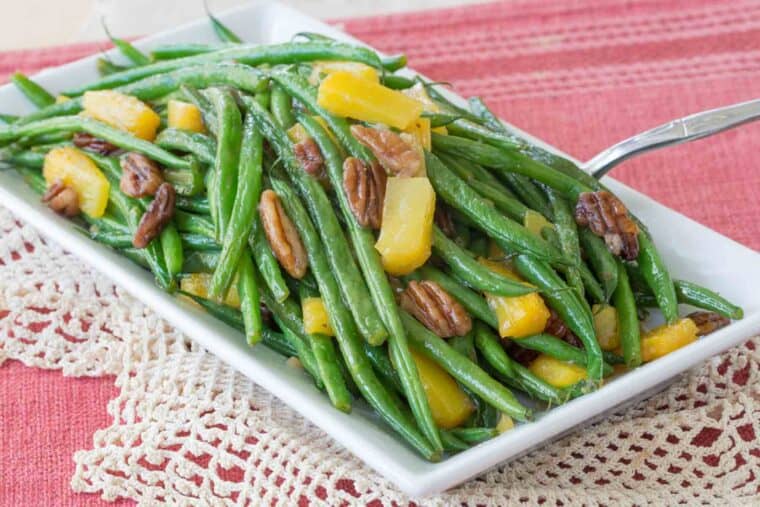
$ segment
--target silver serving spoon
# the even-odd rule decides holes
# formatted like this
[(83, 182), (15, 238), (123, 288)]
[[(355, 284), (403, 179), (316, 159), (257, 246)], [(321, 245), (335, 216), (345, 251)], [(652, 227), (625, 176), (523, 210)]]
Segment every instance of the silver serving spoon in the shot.
[(760, 98), (745, 102), (702, 112), (678, 119), (633, 136), (614, 145), (598, 154), (587, 162), (581, 165), (582, 169), (591, 174), (596, 178), (600, 178), (624, 160), (645, 152), (672, 145), (679, 144), (709, 136), (752, 121), (760, 119)]

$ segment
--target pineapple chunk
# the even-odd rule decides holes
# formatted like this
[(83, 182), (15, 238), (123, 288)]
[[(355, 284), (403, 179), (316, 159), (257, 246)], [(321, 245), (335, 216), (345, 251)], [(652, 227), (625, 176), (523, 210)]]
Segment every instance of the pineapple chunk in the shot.
[(431, 151), (431, 123), (429, 118), (420, 117), (413, 122), (405, 131), (415, 137), (419, 145), (426, 150)]
[[(181, 278), (180, 283), (180, 290), (189, 294), (205, 299), (209, 299), (209, 291), (212, 275), (207, 273), (193, 273)], [(240, 308), (240, 300), (237, 288), (237, 283), (232, 283), (223, 303), (228, 306), (235, 308)]]
[(542, 354), (530, 363), (529, 370), (538, 377), (554, 387), (561, 388), (568, 387), (588, 377), (585, 369), (577, 365), (561, 361), (546, 355)]
[(444, 429), (454, 428), (462, 424), (471, 414), (474, 410), (471, 400), (452, 377), (436, 363), (419, 352), (412, 350), (412, 357), (416, 366), (436, 425)]
[(421, 103), (397, 91), (386, 87), (378, 83), (372, 82), (345, 71), (339, 71), (331, 74), (323, 80), (318, 89), (318, 104), (331, 113), (339, 116), (352, 118), (373, 123), (380, 123), (403, 130), (409, 127), (421, 114), (423, 107)]
[(525, 228), (538, 237), (542, 237), (541, 231), (545, 227), (554, 227), (542, 214), (532, 210), (528, 210), (525, 214), (523, 221), (523, 224)]
[(309, 78), (309, 82), (313, 85), (318, 85), (321, 80), (322, 75), (329, 75), (336, 72), (348, 72), (364, 79), (377, 83), (379, 83), (379, 75), (376, 69), (360, 62), (338, 61), (317, 61), (312, 64), (312, 72)]
[(662, 325), (644, 334), (641, 338), (641, 349), (642, 361), (647, 362), (656, 359), (676, 350), (697, 340), (698, 327), (690, 318), (683, 318), (670, 325)]
[(176, 100), (169, 100), (168, 105), (168, 126), (174, 128), (200, 133), (204, 133), (205, 129), (200, 109), (193, 104)]
[(431, 254), (433, 216), (435, 208), (435, 193), (428, 179), (423, 177), (411, 178), (403, 178), (391, 177), (387, 182), (380, 233), (375, 247), (380, 253), (384, 269), (393, 276), (402, 276), (410, 273), (425, 263)]
[(77, 195), (79, 207), (86, 215), (96, 218), (103, 216), (108, 202), (110, 187), (109, 181), (91, 159), (78, 149), (71, 147), (60, 147), (52, 150), (45, 156), (43, 168), (43, 175), (49, 187), (59, 180), (65, 185), (73, 189)]
[(593, 316), (595, 333), (601, 348), (606, 351), (614, 351), (620, 347), (620, 338), (618, 333), (617, 314), (615, 307), (608, 305), (601, 305), (597, 304), (592, 307), (592, 312)]
[(507, 414), (501, 413), (499, 420), (496, 426), (496, 429), (499, 434), (501, 434), (514, 428), (515, 425), (513, 419), (509, 416)]
[[(499, 333), (502, 338), (512, 338), (517, 339), (541, 333), (545, 328), (550, 316), (550, 311), (541, 297), (537, 292), (514, 297), (498, 296), (486, 293), (486, 300), (496, 316), (499, 324)], [(518, 276), (508, 269), (505, 264), (480, 258), (479, 262), (493, 271), (515, 280), (521, 280)]]
[(328, 336), (334, 336), (334, 332), (330, 323), (328, 314), (321, 297), (309, 297), (302, 300), (302, 310), (304, 331), (308, 334), (320, 334)]
[(86, 91), (83, 96), (83, 114), (114, 127), (128, 132), (138, 138), (151, 141), (155, 139), (157, 130), (160, 124), (160, 117), (146, 104), (134, 97), (111, 90)]

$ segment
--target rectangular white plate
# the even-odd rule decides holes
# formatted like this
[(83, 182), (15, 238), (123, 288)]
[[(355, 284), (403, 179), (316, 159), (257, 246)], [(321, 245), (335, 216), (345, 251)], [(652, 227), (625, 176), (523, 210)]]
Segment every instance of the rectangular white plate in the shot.
[[(689, 279), (713, 288), (744, 307), (746, 315), (744, 319), (665, 357), (614, 380), (598, 391), (538, 415), (535, 422), (521, 425), (497, 438), (436, 464), (429, 463), (420, 458), (367, 410), (359, 405), (350, 416), (333, 409), (327, 400), (302, 373), (285, 366), (282, 357), (264, 347), (248, 348), (238, 332), (194, 308), (184, 305), (154, 286), (151, 275), (116, 253), (86, 238), (69, 223), (47, 209), (14, 171), (0, 171), (0, 201), (20, 217), (109, 277), (210, 351), (274, 394), (332, 436), (369, 465), (411, 495), (420, 496), (444, 490), (481, 473), (493, 466), (515, 457), (627, 401), (646, 395), (679, 373), (741, 342), (760, 330), (760, 299), (756, 296), (760, 281), (760, 255), (612, 180), (605, 181), (649, 227), (674, 277)], [(342, 40), (358, 42), (336, 29), (277, 3), (257, 2), (219, 16), (247, 41), (267, 43), (288, 41), (295, 33), (303, 31), (319, 32)], [(34, 78), (53, 92), (96, 79), (96, 55), (40, 74)], [(216, 42), (215, 37), (205, 19), (140, 41), (137, 46), (144, 49), (160, 44), (182, 42)], [(23, 96), (10, 85), (0, 88), (0, 112), (22, 114), (32, 109)], [(528, 136), (535, 143), (562, 156), (569, 157), (556, 149)], [(112, 52), (111, 57), (118, 61), (120, 56)]]

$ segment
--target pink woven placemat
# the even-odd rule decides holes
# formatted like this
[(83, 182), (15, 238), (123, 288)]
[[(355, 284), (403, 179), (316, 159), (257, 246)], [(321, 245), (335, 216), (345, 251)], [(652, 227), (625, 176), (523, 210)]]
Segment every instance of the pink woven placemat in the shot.
[[(673, 118), (693, 112), (756, 97), (760, 78), (760, 1), (713, 2), (706, 0), (670, 1), (579, 0), (574, 2), (520, 1), (342, 22), (349, 32), (383, 50), (407, 52), (411, 66), (434, 79), (450, 81), (461, 95), (481, 94), (500, 116), (583, 160), (620, 139)], [(68, 485), (74, 467), (70, 456), (75, 450), (88, 447), (93, 430), (107, 426), (106, 404), (117, 393), (110, 378), (73, 379), (8, 362), (0, 370), (0, 505), (75, 505), (100, 504), (96, 496), (71, 494)], [(760, 171), (756, 166), (760, 124), (746, 126), (705, 140), (640, 157), (616, 169), (615, 177), (694, 219), (752, 248), (760, 249)], [(0, 78), (17, 69), (30, 72), (84, 56), (105, 47), (102, 43), (41, 50), (0, 53)], [(747, 436), (758, 443), (757, 434)]]

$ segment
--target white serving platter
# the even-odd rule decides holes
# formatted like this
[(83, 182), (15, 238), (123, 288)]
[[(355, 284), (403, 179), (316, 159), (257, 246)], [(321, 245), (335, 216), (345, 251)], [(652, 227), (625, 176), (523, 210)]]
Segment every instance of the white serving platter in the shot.
[[(115, 252), (85, 237), (70, 224), (47, 209), (14, 171), (0, 171), (0, 202), (21, 218), (107, 276), (206, 348), (309, 419), (382, 475), (415, 497), (445, 490), (549, 441), (624, 403), (650, 395), (681, 372), (741, 342), (760, 331), (760, 255), (609, 178), (605, 181), (648, 226), (674, 276), (691, 280), (715, 289), (745, 309), (745, 318), (701, 340), (611, 381), (600, 390), (538, 415), (534, 422), (523, 424), (497, 438), (435, 464), (426, 462), (360, 404), (349, 416), (334, 409), (303, 373), (286, 366), (282, 357), (262, 346), (249, 348), (236, 330), (154, 287), (151, 275)], [(341, 40), (359, 42), (339, 30), (275, 2), (255, 2), (218, 16), (247, 41), (264, 43), (285, 42), (301, 31), (319, 32)], [(39, 74), (33, 78), (53, 92), (96, 79), (96, 55)], [(205, 19), (136, 42), (142, 50), (164, 43), (217, 41)], [(20, 115), (31, 110), (30, 104), (11, 86), (0, 87), (0, 112)], [(572, 158), (528, 135), (529, 140), (563, 157)], [(110, 57), (119, 62), (120, 56), (112, 51)], [(451, 94), (450, 99), (463, 103), (462, 99)]]

